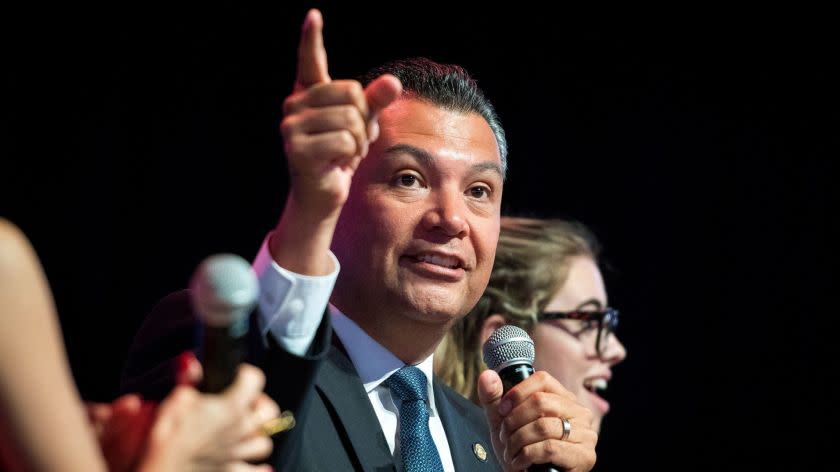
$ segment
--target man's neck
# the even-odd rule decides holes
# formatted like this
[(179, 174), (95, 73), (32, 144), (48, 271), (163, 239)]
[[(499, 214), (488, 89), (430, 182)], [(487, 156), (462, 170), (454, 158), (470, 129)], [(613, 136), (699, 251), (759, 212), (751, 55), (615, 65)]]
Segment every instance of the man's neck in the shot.
[(425, 323), (405, 316), (391, 315), (384, 323), (382, 317), (372, 316), (365, 310), (348, 310), (340, 305), (334, 304), (342, 313), (357, 324), (366, 333), (407, 365), (416, 365), (432, 355), (450, 327), (452, 323)]

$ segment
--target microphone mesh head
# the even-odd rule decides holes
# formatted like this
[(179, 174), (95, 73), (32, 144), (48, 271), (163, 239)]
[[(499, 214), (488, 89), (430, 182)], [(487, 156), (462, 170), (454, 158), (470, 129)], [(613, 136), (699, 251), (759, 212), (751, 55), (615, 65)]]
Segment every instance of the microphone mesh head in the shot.
[(232, 254), (217, 254), (207, 258), (199, 265), (194, 274), (191, 283), (191, 294), (193, 305), (199, 317), (206, 323), (213, 325), (228, 325), (247, 315), (257, 302), (259, 291), (259, 286), (256, 275), (248, 262), (238, 255)]
[(490, 368), (498, 372), (508, 366), (517, 363), (522, 363), (533, 364), (535, 354), (533, 342), (527, 333), (522, 329), (518, 327), (510, 325), (504, 325), (494, 331), (485, 343), (483, 347), (483, 355), (485, 364)]

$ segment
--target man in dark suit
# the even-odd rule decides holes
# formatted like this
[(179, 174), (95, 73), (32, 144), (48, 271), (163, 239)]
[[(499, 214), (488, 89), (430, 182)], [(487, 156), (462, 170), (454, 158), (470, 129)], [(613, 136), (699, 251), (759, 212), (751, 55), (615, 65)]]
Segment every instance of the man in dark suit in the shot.
[[(481, 375), (478, 388), (486, 414), (432, 377), (433, 352), (451, 325), (471, 309), (487, 285), (498, 239), (507, 150), (504, 133), (492, 106), (463, 68), (421, 59), (398, 61), (373, 70), (361, 82), (329, 78), (320, 12), (309, 11), (302, 30), (296, 86), (284, 104), (283, 134), (292, 183), (282, 217), (253, 262), (261, 285), (259, 308), (252, 321), (253, 362), (266, 371), (267, 391), (283, 408), (295, 411), (299, 425), (275, 439), (274, 467), (297, 470), (521, 470), (532, 464), (551, 463), (576, 472), (591, 469), (597, 437), (591, 427), (591, 416), (558, 381), (540, 372), (504, 394), (499, 376), (490, 370)], [(134, 343), (124, 377), (126, 389), (150, 392), (167, 387), (159, 374), (191, 338), (189, 297), (182, 293), (168, 297), (153, 311)]]

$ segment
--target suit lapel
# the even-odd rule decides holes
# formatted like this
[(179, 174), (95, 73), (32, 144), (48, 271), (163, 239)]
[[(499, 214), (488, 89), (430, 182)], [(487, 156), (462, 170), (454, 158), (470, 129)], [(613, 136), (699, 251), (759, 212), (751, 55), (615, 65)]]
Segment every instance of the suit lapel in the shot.
[(395, 470), (393, 458), (367, 394), (355, 369), (337, 338), (333, 335), (333, 345), (327, 359), (324, 363), (316, 381), (316, 387), (324, 398), (324, 402), (343, 426), (345, 434), (341, 434), (352, 444), (353, 451), (348, 451), (348, 454), (355, 454), (363, 470)]
[[(487, 441), (486, 434), (476, 430), (471, 422), (466, 419), (471, 417), (462, 404), (450, 398), (447, 391), (440, 386), (440, 381), (436, 378), (433, 384), (437, 412), (440, 416), (448, 441), (455, 471), (483, 471), (496, 470), (494, 466), (492, 445)], [(479, 444), (487, 455), (486, 461), (479, 460), (475, 444)]]

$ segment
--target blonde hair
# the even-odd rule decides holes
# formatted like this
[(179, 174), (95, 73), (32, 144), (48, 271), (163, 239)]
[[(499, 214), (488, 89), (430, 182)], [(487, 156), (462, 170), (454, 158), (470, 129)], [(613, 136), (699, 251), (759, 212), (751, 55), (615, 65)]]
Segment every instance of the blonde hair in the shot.
[(589, 230), (580, 223), (561, 220), (503, 217), (501, 221), (501, 231), (494, 264), (488, 286), (476, 305), (468, 314), (454, 325), (440, 344), (435, 355), (435, 372), (450, 386), (464, 396), (478, 402), (475, 386), (480, 373), (486, 369), (481, 352), (481, 330), (486, 319), (494, 314), (500, 314), (505, 317), (507, 323), (517, 326), (530, 333), (536, 325), (538, 313), (544, 309), (552, 297), (566, 282), (571, 258), (575, 256), (586, 256), (596, 260), (598, 251), (597, 242)]

